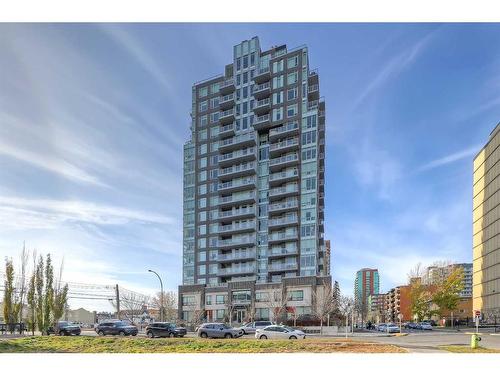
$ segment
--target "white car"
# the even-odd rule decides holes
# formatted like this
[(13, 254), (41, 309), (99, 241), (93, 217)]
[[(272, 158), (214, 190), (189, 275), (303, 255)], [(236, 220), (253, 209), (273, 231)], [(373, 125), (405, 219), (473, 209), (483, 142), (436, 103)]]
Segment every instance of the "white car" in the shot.
[(420, 329), (425, 330), (433, 330), (432, 325), (428, 323), (420, 323)]
[(255, 339), (305, 339), (306, 336), (304, 332), (287, 326), (276, 325), (272, 325), (261, 329), (257, 329), (255, 335)]

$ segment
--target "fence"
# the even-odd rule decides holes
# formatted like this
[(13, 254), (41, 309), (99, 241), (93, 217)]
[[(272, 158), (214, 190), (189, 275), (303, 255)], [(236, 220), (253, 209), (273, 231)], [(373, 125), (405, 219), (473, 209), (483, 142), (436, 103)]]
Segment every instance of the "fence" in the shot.
[(2, 334), (6, 334), (10, 333), (12, 334), (17, 333), (21, 334), (26, 331), (27, 331), (27, 326), (23, 323), (0, 323), (0, 333)]

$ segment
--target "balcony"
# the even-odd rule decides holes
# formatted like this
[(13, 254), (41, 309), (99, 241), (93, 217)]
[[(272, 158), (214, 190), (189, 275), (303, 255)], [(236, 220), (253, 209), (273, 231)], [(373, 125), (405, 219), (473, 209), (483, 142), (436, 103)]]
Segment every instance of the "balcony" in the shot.
[(225, 168), (220, 168), (218, 174), (218, 178), (222, 180), (232, 179), (230, 178), (238, 177), (255, 174), (255, 170), (256, 164), (255, 162), (250, 162), (248, 163), (240, 164)]
[(225, 254), (218, 254), (217, 257), (217, 261), (220, 262), (229, 262), (246, 260), (255, 259), (256, 257), (256, 252), (255, 248), (251, 248), (244, 251), (233, 252)]
[(220, 155), (218, 161), (219, 166), (222, 167), (228, 166), (240, 162), (251, 161), (256, 159), (256, 149), (253, 147), (249, 148), (243, 149), (242, 150), (232, 151), (232, 152)]
[(294, 225), (298, 224), (298, 216), (294, 214), (295, 215), (289, 215), (281, 217), (269, 219), (268, 222), (268, 228), (285, 227), (290, 225)]
[(298, 231), (294, 231), (289, 233), (283, 232), (271, 232), (268, 237), (268, 242), (269, 244), (273, 243), (277, 243), (289, 241), (294, 241), (298, 240)]
[(297, 195), (299, 191), (299, 187), (298, 184), (291, 184), (280, 187), (273, 188), (269, 190), (269, 198), (282, 198), (286, 196), (288, 196)]
[(233, 205), (240, 204), (246, 204), (255, 203), (256, 201), (256, 196), (255, 191), (251, 191), (246, 193), (242, 193), (226, 196), (219, 196), (218, 202), (218, 206), (221, 207), (232, 207)]
[(266, 98), (256, 102), (256, 103), (253, 110), (254, 112), (257, 116), (261, 116), (266, 113), (269, 113), (271, 107), (271, 103), (270, 98)]
[(307, 107), (307, 111), (310, 111), (318, 109), (319, 104), (319, 100), (315, 100), (308, 102)]
[(225, 111), (221, 111), (219, 115), (219, 124), (221, 125), (225, 125), (234, 122), (236, 114), (236, 109), (232, 108)]
[(219, 135), (218, 133), (219, 138), (222, 138), (235, 135), (235, 124), (234, 122), (223, 126), (221, 126), (219, 128)]
[(284, 201), (275, 203), (268, 206), (268, 212), (271, 213), (277, 213), (291, 210), (299, 208), (298, 207), (298, 200), (296, 199), (291, 199)]
[(219, 91), (222, 96), (224, 96), (229, 93), (234, 92), (235, 88), (235, 83), (234, 79), (229, 79), (224, 81), (220, 84), (220, 88)]
[(312, 70), (309, 72), (308, 81), (309, 85), (319, 84), (319, 78), (317, 69), (314, 70)]
[(269, 114), (266, 114), (255, 118), (253, 125), (254, 129), (257, 130), (262, 130), (270, 127), (271, 125), (271, 118)]
[(295, 169), (290, 169), (280, 172), (275, 173), (271, 173), (269, 176), (269, 185), (271, 186), (275, 186), (283, 183), (289, 181), (297, 180), (299, 177), (299, 173), (298, 169), (293, 168)]
[(253, 88), (253, 95), (255, 99), (259, 100), (269, 96), (270, 94), (270, 89), (271, 87), (269, 82), (264, 83), (259, 85), (255, 85)]
[(281, 138), (293, 135), (295, 135), (299, 134), (299, 124), (296, 122), (291, 122), (276, 128), (270, 129), (269, 135), (269, 139), (271, 142), (278, 138)]
[(236, 94), (232, 93), (221, 97), (219, 103), (219, 107), (221, 110), (225, 110), (234, 107), (235, 101), (235, 95)]
[(242, 134), (235, 136), (231, 138), (224, 139), (219, 141), (219, 151), (224, 152), (233, 149), (240, 149), (246, 146), (252, 146), (256, 144), (256, 136), (254, 132), (250, 132), (248, 133)]
[(292, 270), (296, 270), (299, 268), (298, 267), (297, 263), (277, 263), (279, 264), (273, 263), (275, 264), (271, 263), (268, 266), (268, 272), (283, 272)]
[(256, 224), (255, 220), (252, 220), (244, 222), (225, 225), (219, 225), (217, 233), (222, 234), (226, 234), (234, 232), (255, 231), (255, 224)]
[(271, 75), (270, 72), (270, 67), (268, 66), (269, 67), (264, 67), (259, 69), (255, 71), (255, 74), (253, 79), (255, 83), (259, 84), (264, 82), (269, 81)]
[(222, 240), (218, 240), (218, 247), (223, 248), (229, 248), (236, 247), (244, 245), (255, 245), (256, 241), (256, 238), (255, 233), (254, 235), (240, 236), (239, 237)]
[(247, 178), (242, 178), (220, 183), (218, 185), (218, 193), (224, 193), (248, 190), (251, 188), (255, 189), (256, 185), (256, 179), (253, 177), (245, 177)]
[(295, 244), (295, 246), (288, 248), (284, 248), (278, 247), (274, 248), (270, 248), (267, 254), (269, 259), (270, 258), (276, 258), (288, 256), (297, 255), (298, 253), (298, 248)]
[(269, 164), (269, 169), (271, 172), (279, 170), (285, 167), (294, 166), (294, 165), (298, 165), (299, 159), (298, 153), (291, 153), (286, 155), (282, 155), (281, 157), (275, 158), (270, 159)]
[(319, 99), (319, 85), (317, 84), (313, 84), (308, 87), (308, 100), (315, 100)]
[(286, 152), (294, 150), (297, 150), (299, 147), (299, 138), (297, 137), (293, 137), (276, 143), (272, 143), (269, 148), (270, 155), (275, 155), (282, 152)]
[(257, 267), (254, 266), (250, 267), (237, 267), (219, 268), (217, 275), (222, 276), (228, 275), (245, 274), (252, 274), (256, 272), (256, 268)]
[(228, 220), (226, 221), (247, 217), (251, 217), (255, 216), (256, 210), (254, 206), (250, 207), (248, 207), (236, 209), (234, 209), (226, 211), (219, 211), (217, 217), (218, 220), (221, 221)]

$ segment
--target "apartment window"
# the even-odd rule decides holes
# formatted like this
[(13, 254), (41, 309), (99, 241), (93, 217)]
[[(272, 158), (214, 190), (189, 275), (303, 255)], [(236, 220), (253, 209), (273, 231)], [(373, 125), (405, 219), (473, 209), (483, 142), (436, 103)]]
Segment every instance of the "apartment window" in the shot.
[(256, 313), (256, 319), (263, 320), (267, 320), (270, 318), (269, 309), (267, 308), (257, 308), (255, 309)]
[(253, 51), (250, 55), (250, 66), (254, 66), (255, 64), (255, 54)]
[(211, 123), (217, 122), (219, 119), (219, 112), (214, 112), (210, 114), (210, 119)]
[(198, 139), (199, 141), (203, 141), (207, 140), (207, 129), (203, 129), (198, 132)]
[(202, 182), (206, 181), (207, 177), (207, 172), (206, 170), (204, 171), (199, 172), (198, 176), (198, 180), (201, 182)]
[(304, 147), (304, 145), (316, 143), (316, 131), (310, 131), (302, 134), (302, 144)]
[(278, 76), (273, 78), (273, 88), (279, 88), (283, 87), (284, 83), (284, 76), (282, 75)]
[(205, 262), (206, 260), (206, 252), (204, 251), (202, 251), (198, 253), (198, 258), (199, 262)]
[(301, 256), (300, 261), (300, 266), (303, 267), (315, 267), (316, 263), (315, 260), (315, 255), (304, 255), (306, 256)]
[(273, 73), (275, 73), (283, 71), (284, 67), (284, 60), (279, 60), (281, 61), (275, 61), (273, 64)]
[(295, 84), (298, 80), (298, 73), (296, 72), (292, 72), (287, 75), (287, 83), (288, 85)]
[(203, 195), (207, 193), (207, 186), (206, 184), (202, 184), (200, 185), (199, 185), (198, 189), (198, 193), (201, 195)]
[(203, 101), (199, 103), (199, 110), (200, 112), (204, 112), (204, 111), (208, 110), (208, 103), (207, 101)]
[(209, 260), (212, 261), (216, 260), (218, 255), (218, 251), (216, 250), (210, 250), (209, 253)]
[(283, 91), (278, 91), (280, 92), (273, 93), (273, 105), (279, 104), (283, 103)]
[(298, 106), (297, 104), (293, 104), (295, 105), (287, 106), (287, 117), (292, 117), (296, 115), (298, 111)]
[(198, 215), (199, 221), (206, 221), (207, 217), (207, 215), (206, 211), (200, 211)]
[(199, 99), (200, 98), (204, 97), (208, 95), (208, 87), (201, 87), (203, 88), (199, 88), (198, 95)]
[(206, 274), (206, 265), (199, 265), (198, 268), (198, 275), (202, 276)]
[[(243, 102), (242, 105), (242, 114), (247, 114), (248, 112), (248, 102)], [(247, 120), (247, 118), (243, 118), (246, 120)]]
[(198, 234), (201, 235), (206, 235), (206, 230), (207, 232), (206, 226), (204, 223), (203, 225), (199, 225), (198, 228)]
[(303, 186), (305, 190), (312, 190), (316, 189), (316, 177), (308, 177), (310, 178), (305, 178), (303, 181)]
[(218, 270), (218, 265), (216, 264), (210, 264), (209, 267), (209, 274), (216, 274)]
[(237, 86), (241, 85), (241, 75), (237, 75), (236, 78), (236, 84)]
[(205, 301), (206, 305), (211, 305), (212, 303), (212, 295), (206, 295), (206, 299)]
[(273, 109), (272, 118), (273, 121), (278, 121), (283, 119), (283, 108), (281, 107), (279, 108)]
[(249, 60), (248, 59), (248, 55), (244, 55), (246, 56), (243, 56), (243, 69), (244, 69), (248, 68), (248, 64)]
[(200, 198), (198, 201), (198, 207), (201, 208), (205, 208), (206, 206), (206, 200), (207, 202), (206, 198)]
[(185, 295), (183, 295), (182, 298), (182, 305), (185, 306), (194, 306), (196, 301), (195, 298), (195, 296)]
[(298, 55), (288, 58), (287, 63), (287, 67), (288, 69), (293, 68), (298, 66)]
[(296, 290), (294, 291), (290, 291), (288, 296), (289, 300), (294, 301), (303, 301), (304, 295), (304, 294), (303, 290)]
[(236, 61), (236, 69), (237, 71), (241, 70), (241, 58), (237, 58)]
[(313, 116), (308, 116), (305, 120), (305, 128), (307, 129), (316, 128), (317, 122), (317, 116), (315, 115), (311, 115)]
[(204, 115), (200, 117), (200, 126), (202, 127), (207, 126), (208, 122), (208, 118), (207, 115)]
[(267, 302), (269, 298), (269, 293), (267, 292), (256, 292), (255, 294), (255, 298), (256, 302)]
[(207, 144), (205, 143), (206, 144), (201, 144), (199, 147), (199, 155), (202, 155), (207, 153)]
[(220, 88), (220, 83), (213, 83), (211, 86), (211, 92), (212, 94), (217, 93), (219, 92)]
[(317, 151), (316, 147), (312, 147), (302, 151), (302, 161), (315, 160), (316, 158)]
[(214, 169), (210, 170), (210, 179), (216, 179), (218, 176), (218, 169)]
[[(225, 304), (226, 300), (226, 295), (216, 295), (216, 304), (220, 305), (221, 304)], [(220, 311), (219, 309), (218, 311)], [(222, 311), (224, 311), (223, 309)]]
[(216, 318), (217, 320), (221, 320), (223, 319), (225, 314), (225, 310), (223, 309), (219, 309), (217, 310), (216, 311)]
[[(213, 138), (217, 138), (219, 133), (219, 126), (215, 126), (210, 129), (210, 137)], [(216, 143), (218, 144), (218, 142), (213, 142)], [(213, 148), (213, 144), (212, 142), (212, 146)]]
[(207, 157), (203, 157), (199, 159), (199, 168), (206, 168), (207, 166)]
[(219, 97), (216, 97), (211, 99), (211, 108), (217, 108), (219, 105)]
[(302, 225), (301, 228), (301, 237), (306, 237), (315, 236), (315, 224), (308, 224), (306, 225)]
[(290, 101), (296, 99), (298, 94), (298, 90), (297, 87), (295, 87), (293, 88), (288, 90), (287, 93), (287, 100)]

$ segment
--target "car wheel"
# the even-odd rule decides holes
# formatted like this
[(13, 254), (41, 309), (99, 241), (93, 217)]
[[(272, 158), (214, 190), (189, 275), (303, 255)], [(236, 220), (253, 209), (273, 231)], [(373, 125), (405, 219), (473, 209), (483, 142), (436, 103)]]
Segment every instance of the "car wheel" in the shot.
[(98, 335), (101, 336), (105, 336), (105, 333), (102, 331), (98, 331)]
[(175, 335), (173, 332), (170, 332), (168, 336), (168, 337), (172, 338), (176, 336)]
[(201, 339), (202, 338), (207, 338), (208, 337), (207, 333), (203, 332), (200, 334)]
[(66, 335), (64, 331), (60, 331), (59, 334), (59, 336), (65, 336)]
[(232, 338), (233, 336), (229, 333), (228, 333), (224, 335), (224, 338), (228, 339), (226, 338)]
[(119, 334), (119, 335), (123, 337), (124, 336), (126, 335), (124, 331), (120, 331)]
[(289, 339), (297, 339), (297, 337), (292, 335), (292, 336), (289, 337)]
[(244, 336), (245, 335), (248, 333), (244, 330), (242, 330)]
[(153, 337), (154, 339), (154, 335), (152, 331), (149, 331), (147, 334), (148, 337), (152, 339)]
[(267, 339), (267, 336), (266, 335), (262, 335), (258, 338), (261, 339)]
[(77, 336), (80, 336), (81, 333), (76, 333)]

